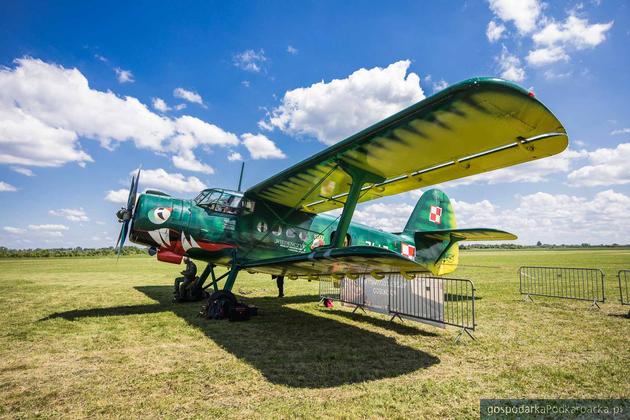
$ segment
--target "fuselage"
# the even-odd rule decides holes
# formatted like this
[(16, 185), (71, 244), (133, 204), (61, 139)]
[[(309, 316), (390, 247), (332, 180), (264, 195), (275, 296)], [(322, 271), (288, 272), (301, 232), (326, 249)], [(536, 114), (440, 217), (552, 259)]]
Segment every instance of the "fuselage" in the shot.
[[(241, 262), (254, 261), (306, 253), (319, 247), (329, 245), (338, 222), (338, 217), (325, 214), (318, 215), (260, 200), (252, 201), (238, 192), (216, 189), (205, 190), (194, 200), (174, 198), (155, 191), (140, 195), (133, 218), (130, 238), (133, 242), (155, 248), (159, 260), (178, 264), (183, 256), (225, 266), (236, 256)], [(353, 222), (348, 230), (346, 245), (359, 245), (386, 248), (412, 259), (416, 256), (413, 238), (400, 234), (389, 233)]]

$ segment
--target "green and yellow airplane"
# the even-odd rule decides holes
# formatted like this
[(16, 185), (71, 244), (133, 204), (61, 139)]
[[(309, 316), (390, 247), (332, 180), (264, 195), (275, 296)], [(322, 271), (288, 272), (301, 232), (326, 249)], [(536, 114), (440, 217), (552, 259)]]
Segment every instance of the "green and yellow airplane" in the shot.
[[(116, 213), (122, 226), (117, 246), (121, 250), (128, 232), (130, 241), (148, 246), (160, 261), (178, 264), (186, 257), (209, 263), (199, 279), (202, 285), (211, 274), (215, 292), (219, 281), (226, 276), (223, 292), (230, 292), (240, 270), (316, 280), (321, 276), (350, 277), (368, 273), (376, 277), (391, 273), (430, 272), (436, 275), (448, 274), (458, 266), (458, 242), (469, 240), (516, 240), (514, 234), (489, 228), (458, 229), (450, 201), (443, 192), (432, 188), (422, 195), (402, 232), (390, 233), (351, 222), (357, 203), (397, 194), (550, 156), (561, 152), (569, 145), (566, 131), (560, 122), (532, 93), (513, 83), (495, 78), (473, 78), (452, 86), (342, 141), (242, 192), (216, 188), (204, 190), (193, 200), (174, 198), (160, 191), (148, 190), (136, 199), (140, 172), (133, 178), (127, 206)], [(229, 266), (229, 272), (217, 279), (214, 274), (215, 265)], [(339, 217), (322, 213), (342, 208)]]

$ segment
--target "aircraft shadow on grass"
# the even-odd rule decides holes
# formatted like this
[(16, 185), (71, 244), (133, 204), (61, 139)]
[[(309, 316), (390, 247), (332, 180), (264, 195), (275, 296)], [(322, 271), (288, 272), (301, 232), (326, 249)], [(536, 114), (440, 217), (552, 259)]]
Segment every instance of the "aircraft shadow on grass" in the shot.
[[(330, 319), (292, 308), (286, 305), (313, 302), (313, 296), (294, 296), (281, 299), (264, 297), (244, 299), (247, 303), (260, 307), (260, 314), (248, 322), (211, 321), (198, 317), (200, 303), (184, 304), (171, 304), (172, 288), (167, 286), (143, 286), (135, 288), (157, 302), (153, 304), (75, 310), (52, 314), (44, 319), (62, 318), (68, 320), (90, 317), (135, 315), (171, 311), (188, 322), (192, 326), (201, 330), (208, 338), (261, 372), (270, 382), (293, 387), (322, 388), (399, 376), (432, 366), (440, 361), (437, 357), (422, 351), (398, 344), (393, 338)], [(358, 320), (378, 326), (384, 326), (406, 335), (414, 333), (430, 336), (435, 334), (404, 325), (389, 323), (382, 319), (360, 316)], [(349, 316), (345, 311), (332, 311), (334, 315)]]

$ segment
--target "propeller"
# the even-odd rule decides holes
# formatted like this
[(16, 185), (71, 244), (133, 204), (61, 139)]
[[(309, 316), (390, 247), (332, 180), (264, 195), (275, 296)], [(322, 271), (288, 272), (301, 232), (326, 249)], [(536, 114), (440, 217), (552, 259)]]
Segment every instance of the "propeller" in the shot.
[(133, 210), (135, 204), (141, 169), (139, 169), (136, 175), (132, 177), (131, 185), (129, 190), (129, 194), (126, 207), (123, 207), (119, 210), (116, 213), (118, 220), (122, 225), (116, 244), (118, 257), (121, 254), (127, 235), (130, 222), (133, 216)]

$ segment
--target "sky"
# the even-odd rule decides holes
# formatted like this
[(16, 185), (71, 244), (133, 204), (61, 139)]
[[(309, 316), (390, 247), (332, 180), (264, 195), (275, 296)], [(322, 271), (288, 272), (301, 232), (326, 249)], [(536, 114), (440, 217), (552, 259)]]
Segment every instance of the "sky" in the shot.
[[(459, 227), (497, 227), (518, 234), (518, 243), (630, 243), (630, 5), (623, 1), (570, 1), (508, 0), (429, 2), (328, 1), (293, 2), (132, 2), (116, 4), (101, 2), (0, 2), (0, 199), (4, 213), (0, 225), (0, 246), (15, 248), (56, 247), (97, 247), (114, 245), (120, 227), (114, 213), (126, 199), (131, 173), (142, 165), (141, 190), (154, 187), (178, 197), (193, 197), (206, 186), (236, 189), (241, 162), (245, 161), (244, 188), (251, 186), (366, 127), (454, 83), (476, 76), (494, 76), (512, 80), (531, 90), (563, 123), (571, 139), (567, 151), (554, 157), (439, 185), (452, 198)], [(388, 231), (401, 230), (421, 193), (416, 191), (360, 205), (354, 219)]]

